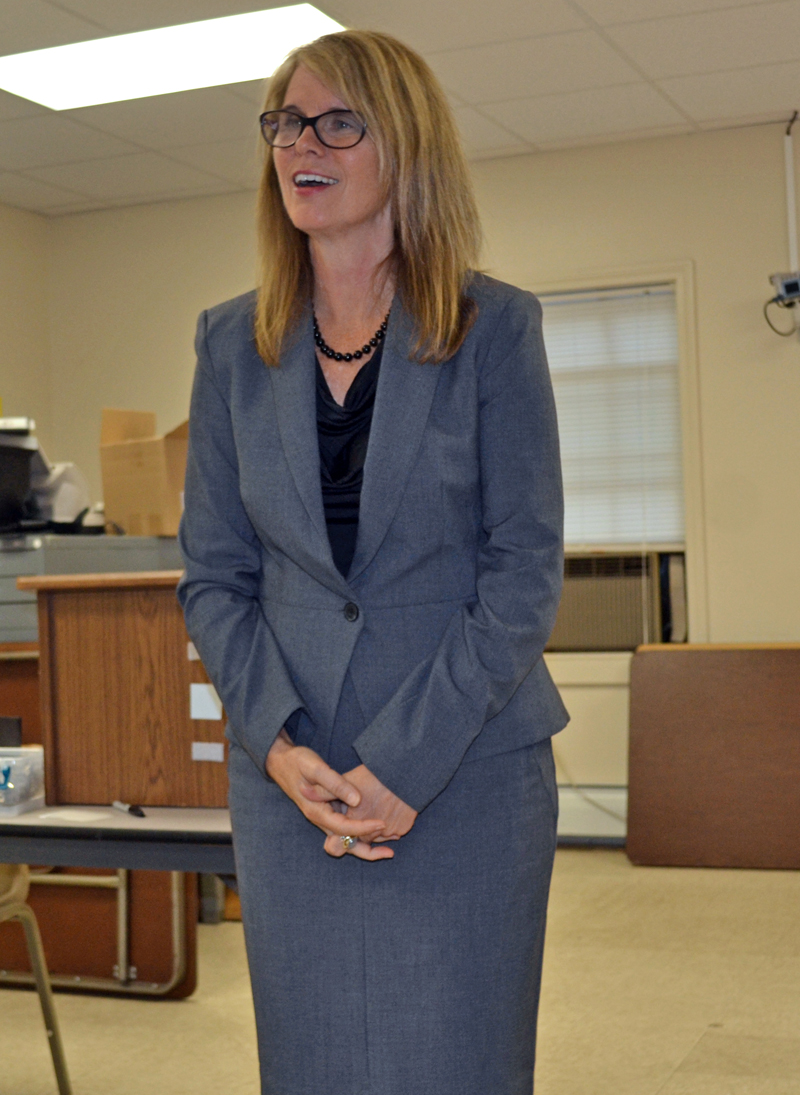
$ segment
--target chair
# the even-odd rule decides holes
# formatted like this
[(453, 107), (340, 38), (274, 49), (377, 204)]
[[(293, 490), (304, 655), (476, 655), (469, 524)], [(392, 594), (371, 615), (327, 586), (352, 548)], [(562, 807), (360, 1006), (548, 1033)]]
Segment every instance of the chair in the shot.
[(22, 924), (42, 1010), (58, 1086), (59, 1095), (72, 1095), (54, 1005), (46, 962), (35, 914), (26, 901), (29, 888), (28, 866), (0, 863), (0, 922), (8, 920), (19, 920)]

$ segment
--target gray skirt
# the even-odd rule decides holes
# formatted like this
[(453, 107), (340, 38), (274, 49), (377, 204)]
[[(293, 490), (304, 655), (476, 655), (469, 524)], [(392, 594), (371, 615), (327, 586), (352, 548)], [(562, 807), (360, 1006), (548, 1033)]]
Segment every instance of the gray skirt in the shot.
[[(371, 864), (348, 855), (334, 860), (323, 852), (323, 835), (237, 745), (231, 744), (229, 770), (235, 857), (256, 1015), (263, 1095), (531, 1095), (546, 907), (556, 840), (557, 794), (550, 740), (462, 765), (447, 788), (420, 815), (410, 834), (393, 844), (395, 859)], [(349, 746), (364, 725), (348, 680), (332, 732), (316, 743), (319, 752), (341, 771), (358, 763)]]

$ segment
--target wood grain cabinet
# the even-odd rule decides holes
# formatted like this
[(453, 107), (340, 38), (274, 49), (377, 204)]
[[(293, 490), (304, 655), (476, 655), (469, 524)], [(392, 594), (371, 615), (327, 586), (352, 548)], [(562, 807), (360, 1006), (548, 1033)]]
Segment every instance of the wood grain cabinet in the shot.
[(41, 744), (39, 685), (38, 645), (34, 642), (19, 643), (0, 643), (0, 716), (21, 719), (22, 744)]
[(639, 647), (631, 664), (628, 836), (627, 853), (635, 864), (800, 869), (800, 644), (749, 645), (669, 644)]
[[(200, 660), (194, 658), (175, 593), (181, 571), (111, 574), (20, 577), (19, 588), (36, 591), (38, 600), (42, 737), (44, 748), (47, 804), (107, 804), (117, 799), (142, 805), (223, 807), (228, 804), (223, 713)], [(194, 711), (204, 717), (192, 717), (191, 686), (195, 686)]]

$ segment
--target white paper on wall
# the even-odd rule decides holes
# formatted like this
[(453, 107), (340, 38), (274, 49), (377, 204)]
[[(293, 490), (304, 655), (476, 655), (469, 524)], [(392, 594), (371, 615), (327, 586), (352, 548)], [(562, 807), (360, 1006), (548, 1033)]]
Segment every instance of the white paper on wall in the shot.
[(224, 762), (225, 758), (225, 754), (224, 743), (210, 742), (192, 742), (191, 753), (193, 761), (203, 761)]
[(222, 703), (213, 685), (207, 684), (191, 683), (190, 688), (190, 718), (200, 720), (220, 720), (222, 716)]

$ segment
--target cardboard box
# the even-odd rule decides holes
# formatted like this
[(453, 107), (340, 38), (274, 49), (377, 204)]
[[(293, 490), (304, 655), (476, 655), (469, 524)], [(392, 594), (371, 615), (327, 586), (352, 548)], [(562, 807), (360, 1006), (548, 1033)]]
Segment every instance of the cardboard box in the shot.
[(176, 536), (181, 515), (188, 442), (188, 420), (162, 437), (156, 436), (156, 415), (150, 412), (103, 409), (100, 454), (106, 520), (117, 525), (130, 535), (143, 536)]

